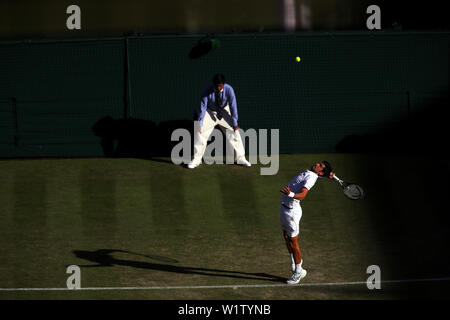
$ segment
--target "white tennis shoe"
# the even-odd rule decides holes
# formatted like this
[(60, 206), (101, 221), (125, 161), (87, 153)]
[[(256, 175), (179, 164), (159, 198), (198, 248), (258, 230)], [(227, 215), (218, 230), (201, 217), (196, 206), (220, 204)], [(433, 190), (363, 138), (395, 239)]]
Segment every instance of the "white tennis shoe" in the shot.
[(251, 165), (252, 164), (245, 159), (246, 158), (242, 158), (238, 160), (237, 163), (239, 165), (245, 166), (246, 167), (250, 167)]
[(187, 168), (192, 169), (197, 168), (195, 167), (199, 166), (200, 163), (193, 161), (192, 161), (187, 164)]
[(287, 280), (287, 284), (291, 285), (296, 284), (298, 284), (302, 278), (303, 279), (306, 276), (307, 272), (305, 269), (302, 269), (301, 272), (297, 273), (293, 273), (291, 279)]

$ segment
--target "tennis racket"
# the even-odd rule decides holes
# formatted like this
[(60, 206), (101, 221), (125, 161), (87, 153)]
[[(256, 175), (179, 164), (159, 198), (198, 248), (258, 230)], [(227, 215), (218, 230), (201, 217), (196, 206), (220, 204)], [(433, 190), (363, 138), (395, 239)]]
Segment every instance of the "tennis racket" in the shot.
[(362, 187), (356, 184), (344, 181), (340, 179), (335, 175), (332, 177), (339, 183), (343, 190), (344, 195), (348, 198), (352, 200), (357, 200), (362, 199), (365, 197), (365, 193)]

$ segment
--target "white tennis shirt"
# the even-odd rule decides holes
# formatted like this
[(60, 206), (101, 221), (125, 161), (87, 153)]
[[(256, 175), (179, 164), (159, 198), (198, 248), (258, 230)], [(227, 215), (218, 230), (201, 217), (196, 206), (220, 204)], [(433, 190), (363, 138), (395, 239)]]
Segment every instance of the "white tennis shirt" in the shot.
[[(307, 169), (298, 175), (293, 178), (288, 184), (290, 191), (296, 193), (300, 193), (303, 187), (307, 188), (309, 190), (314, 186), (318, 178), (318, 175), (310, 170)], [(281, 203), (290, 208), (294, 208), (295, 206), (299, 206), (300, 202), (299, 200), (289, 197), (283, 193), (281, 199)]]

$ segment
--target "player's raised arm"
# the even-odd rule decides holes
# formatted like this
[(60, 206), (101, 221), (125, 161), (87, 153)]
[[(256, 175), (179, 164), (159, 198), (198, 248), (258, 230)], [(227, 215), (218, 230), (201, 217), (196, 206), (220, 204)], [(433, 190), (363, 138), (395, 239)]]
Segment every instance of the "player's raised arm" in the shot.
[(297, 193), (291, 192), (289, 186), (286, 186), (280, 191), (290, 197), (295, 198), (293, 199), (301, 200), (305, 199), (306, 196), (309, 190), (307, 188), (303, 187), (300, 193)]

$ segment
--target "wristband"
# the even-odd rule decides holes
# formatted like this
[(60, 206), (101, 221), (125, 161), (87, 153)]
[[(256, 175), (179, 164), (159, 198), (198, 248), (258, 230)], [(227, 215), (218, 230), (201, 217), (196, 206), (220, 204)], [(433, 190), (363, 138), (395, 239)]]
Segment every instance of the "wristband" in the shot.
[(288, 196), (289, 197), (294, 198), (295, 195), (296, 194), (291, 191)]

